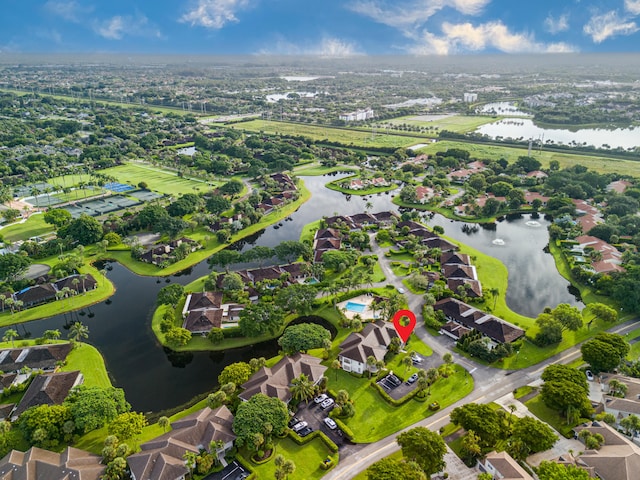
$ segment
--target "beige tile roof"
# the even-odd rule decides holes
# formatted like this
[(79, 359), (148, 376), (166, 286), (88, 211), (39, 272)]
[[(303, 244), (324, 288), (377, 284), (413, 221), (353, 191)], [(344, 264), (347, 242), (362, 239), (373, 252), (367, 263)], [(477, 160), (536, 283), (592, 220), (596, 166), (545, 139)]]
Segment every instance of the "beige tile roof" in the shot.
[(35, 447), (33, 447), (25, 452), (21, 452), (14, 450), (8, 453), (0, 462), (0, 480), (99, 480), (106, 467), (100, 463), (101, 459), (99, 456), (71, 447), (59, 454)]

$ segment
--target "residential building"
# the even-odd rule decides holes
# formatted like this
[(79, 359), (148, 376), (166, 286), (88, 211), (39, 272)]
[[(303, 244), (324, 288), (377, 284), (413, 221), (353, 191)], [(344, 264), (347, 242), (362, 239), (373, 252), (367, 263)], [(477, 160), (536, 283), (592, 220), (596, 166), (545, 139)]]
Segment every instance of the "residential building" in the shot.
[(99, 480), (105, 472), (106, 466), (101, 463), (101, 457), (79, 449), (68, 447), (61, 453), (53, 452), (35, 447), (32, 447), (24, 453), (13, 449), (0, 461), (0, 480)]
[(61, 372), (37, 375), (32, 381), (22, 398), (11, 414), (12, 421), (18, 418), (24, 411), (33, 406), (42, 405), (60, 405), (67, 397), (71, 389), (79, 385), (83, 382), (83, 374), (79, 371), (73, 371), (69, 372)]
[(18, 371), (25, 367), (34, 370), (38, 370), (53, 371), (58, 362), (63, 362), (71, 351), (73, 347), (70, 343), (59, 343), (61, 344), (35, 345), (27, 347), (7, 349), (0, 350), (0, 370), (7, 373)]
[(479, 467), (482, 472), (490, 473), (496, 480), (533, 480), (535, 479), (506, 452), (496, 452), (494, 451), (486, 455), (485, 460), (479, 463)]
[(243, 392), (238, 395), (241, 400), (248, 401), (254, 394), (262, 393), (270, 397), (278, 398), (287, 404), (292, 399), (290, 389), (293, 379), (300, 377), (304, 373), (313, 384), (317, 384), (323, 376), (327, 368), (321, 364), (321, 359), (306, 354), (298, 353), (290, 356), (285, 356), (272, 367), (263, 367), (253, 374), (249, 380), (242, 385)]
[[(459, 300), (452, 298), (445, 298), (438, 301), (434, 306), (434, 310), (443, 312), (447, 320), (456, 324), (461, 325), (469, 329), (474, 329), (489, 338), (494, 344), (507, 343), (511, 343), (525, 335), (525, 331), (509, 323), (504, 320), (477, 309)], [(451, 334), (455, 329), (456, 326), (447, 324), (440, 332), (457, 340), (459, 337)]]
[(346, 113), (339, 115), (339, 119), (346, 122), (361, 121), (369, 120), (374, 118), (374, 111), (370, 107), (365, 109), (357, 110), (352, 112)]
[(593, 422), (589, 425), (577, 427), (573, 430), (578, 434), (583, 430), (589, 430), (592, 434), (599, 433), (604, 437), (604, 443), (599, 450), (586, 450), (575, 458), (576, 465), (593, 472), (595, 477), (604, 480), (636, 480), (640, 471), (640, 447), (605, 423)]
[(463, 101), (466, 103), (473, 103), (477, 101), (478, 99), (478, 94), (476, 93), (466, 93), (466, 91), (463, 95)]
[(366, 324), (361, 332), (352, 332), (340, 345), (340, 352), (338, 357), (342, 369), (346, 371), (361, 374), (367, 371), (377, 372), (376, 366), (367, 365), (367, 357), (373, 357), (377, 361), (383, 361), (392, 339), (399, 336), (392, 324), (379, 319), (378, 321)]
[(130, 468), (132, 480), (183, 480), (189, 473), (184, 457), (185, 453), (190, 452), (198, 455), (202, 450), (210, 452), (212, 442), (220, 442), (220, 446), (215, 450), (219, 461), (226, 465), (224, 457), (231, 448), (236, 437), (232, 429), (233, 423), (233, 415), (225, 405), (214, 409), (207, 407), (172, 423), (172, 430), (140, 446), (141, 451), (128, 457), (127, 462)]

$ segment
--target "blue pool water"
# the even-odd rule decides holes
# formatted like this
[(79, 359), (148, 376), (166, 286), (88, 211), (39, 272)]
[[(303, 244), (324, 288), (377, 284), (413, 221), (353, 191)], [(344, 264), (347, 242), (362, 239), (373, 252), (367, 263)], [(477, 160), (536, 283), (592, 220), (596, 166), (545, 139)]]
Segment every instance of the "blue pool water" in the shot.
[(364, 312), (366, 305), (359, 303), (349, 301), (345, 306), (346, 310), (353, 312), (360, 313)]

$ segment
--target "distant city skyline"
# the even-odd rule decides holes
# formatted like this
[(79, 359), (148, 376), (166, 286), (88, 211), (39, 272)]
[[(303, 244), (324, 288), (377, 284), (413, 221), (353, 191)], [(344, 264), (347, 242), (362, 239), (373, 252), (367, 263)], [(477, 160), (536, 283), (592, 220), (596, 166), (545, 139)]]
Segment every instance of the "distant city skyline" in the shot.
[(640, 0), (582, 0), (522, 2), (514, 0), (137, 0), (26, 0), (2, 0), (0, 20), (0, 53), (101, 53), (309, 55), (332, 57), (347, 57), (353, 55), (441, 55), (499, 53), (605, 52), (640, 52)]

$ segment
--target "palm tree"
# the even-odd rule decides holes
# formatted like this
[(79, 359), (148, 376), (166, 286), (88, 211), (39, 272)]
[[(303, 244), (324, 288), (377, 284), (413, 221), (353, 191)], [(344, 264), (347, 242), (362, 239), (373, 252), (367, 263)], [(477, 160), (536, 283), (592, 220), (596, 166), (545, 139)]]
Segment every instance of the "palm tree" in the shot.
[(80, 343), (83, 338), (86, 339), (89, 335), (89, 328), (79, 321), (75, 321), (72, 325), (69, 332), (69, 337), (76, 342)]
[(500, 291), (498, 288), (494, 287), (489, 289), (489, 293), (493, 296), (494, 302), (493, 310), (494, 309), (495, 311), (497, 299), (498, 295), (499, 297)]
[(0, 294), (0, 302), (2, 305), (2, 312), (4, 312), (5, 304), (5, 300), (7, 299), (6, 295), (2, 294)]
[(291, 460), (287, 459), (282, 466), (282, 470), (284, 473), (287, 480), (289, 475), (294, 473), (296, 467), (295, 463)]
[(374, 356), (368, 356), (366, 360), (367, 369), (369, 373), (369, 378), (371, 378), (371, 374), (374, 367), (375, 369), (376, 360)]
[(337, 359), (336, 359), (332, 361), (331, 366), (332, 369), (335, 370), (335, 379), (337, 382), (338, 372), (341, 368), (341, 364), (339, 360)]
[(407, 354), (402, 360), (401, 362), (405, 367), (405, 371), (408, 371), (409, 369), (412, 365), (413, 364), (411, 356)]
[(170, 421), (168, 417), (164, 416), (161, 416), (158, 420), (158, 425), (163, 429), (163, 433), (166, 433), (166, 430), (169, 425), (170, 425)]
[(298, 377), (293, 379), (290, 387), (290, 391), (294, 400), (301, 401), (307, 401), (314, 396), (315, 392), (315, 385), (307, 375), (302, 374)]
[(47, 341), (56, 340), (60, 338), (61, 334), (60, 330), (56, 329), (52, 330), (46, 330), (43, 334), (43, 338)]
[(8, 297), (5, 301), (4, 303), (9, 307), (12, 314), (14, 313), (14, 307), (15, 301), (12, 297)]
[(3, 342), (9, 342), (9, 340), (12, 344), (12, 347), (15, 347), (15, 339), (19, 336), (18, 332), (14, 329), (7, 329), (3, 337)]

